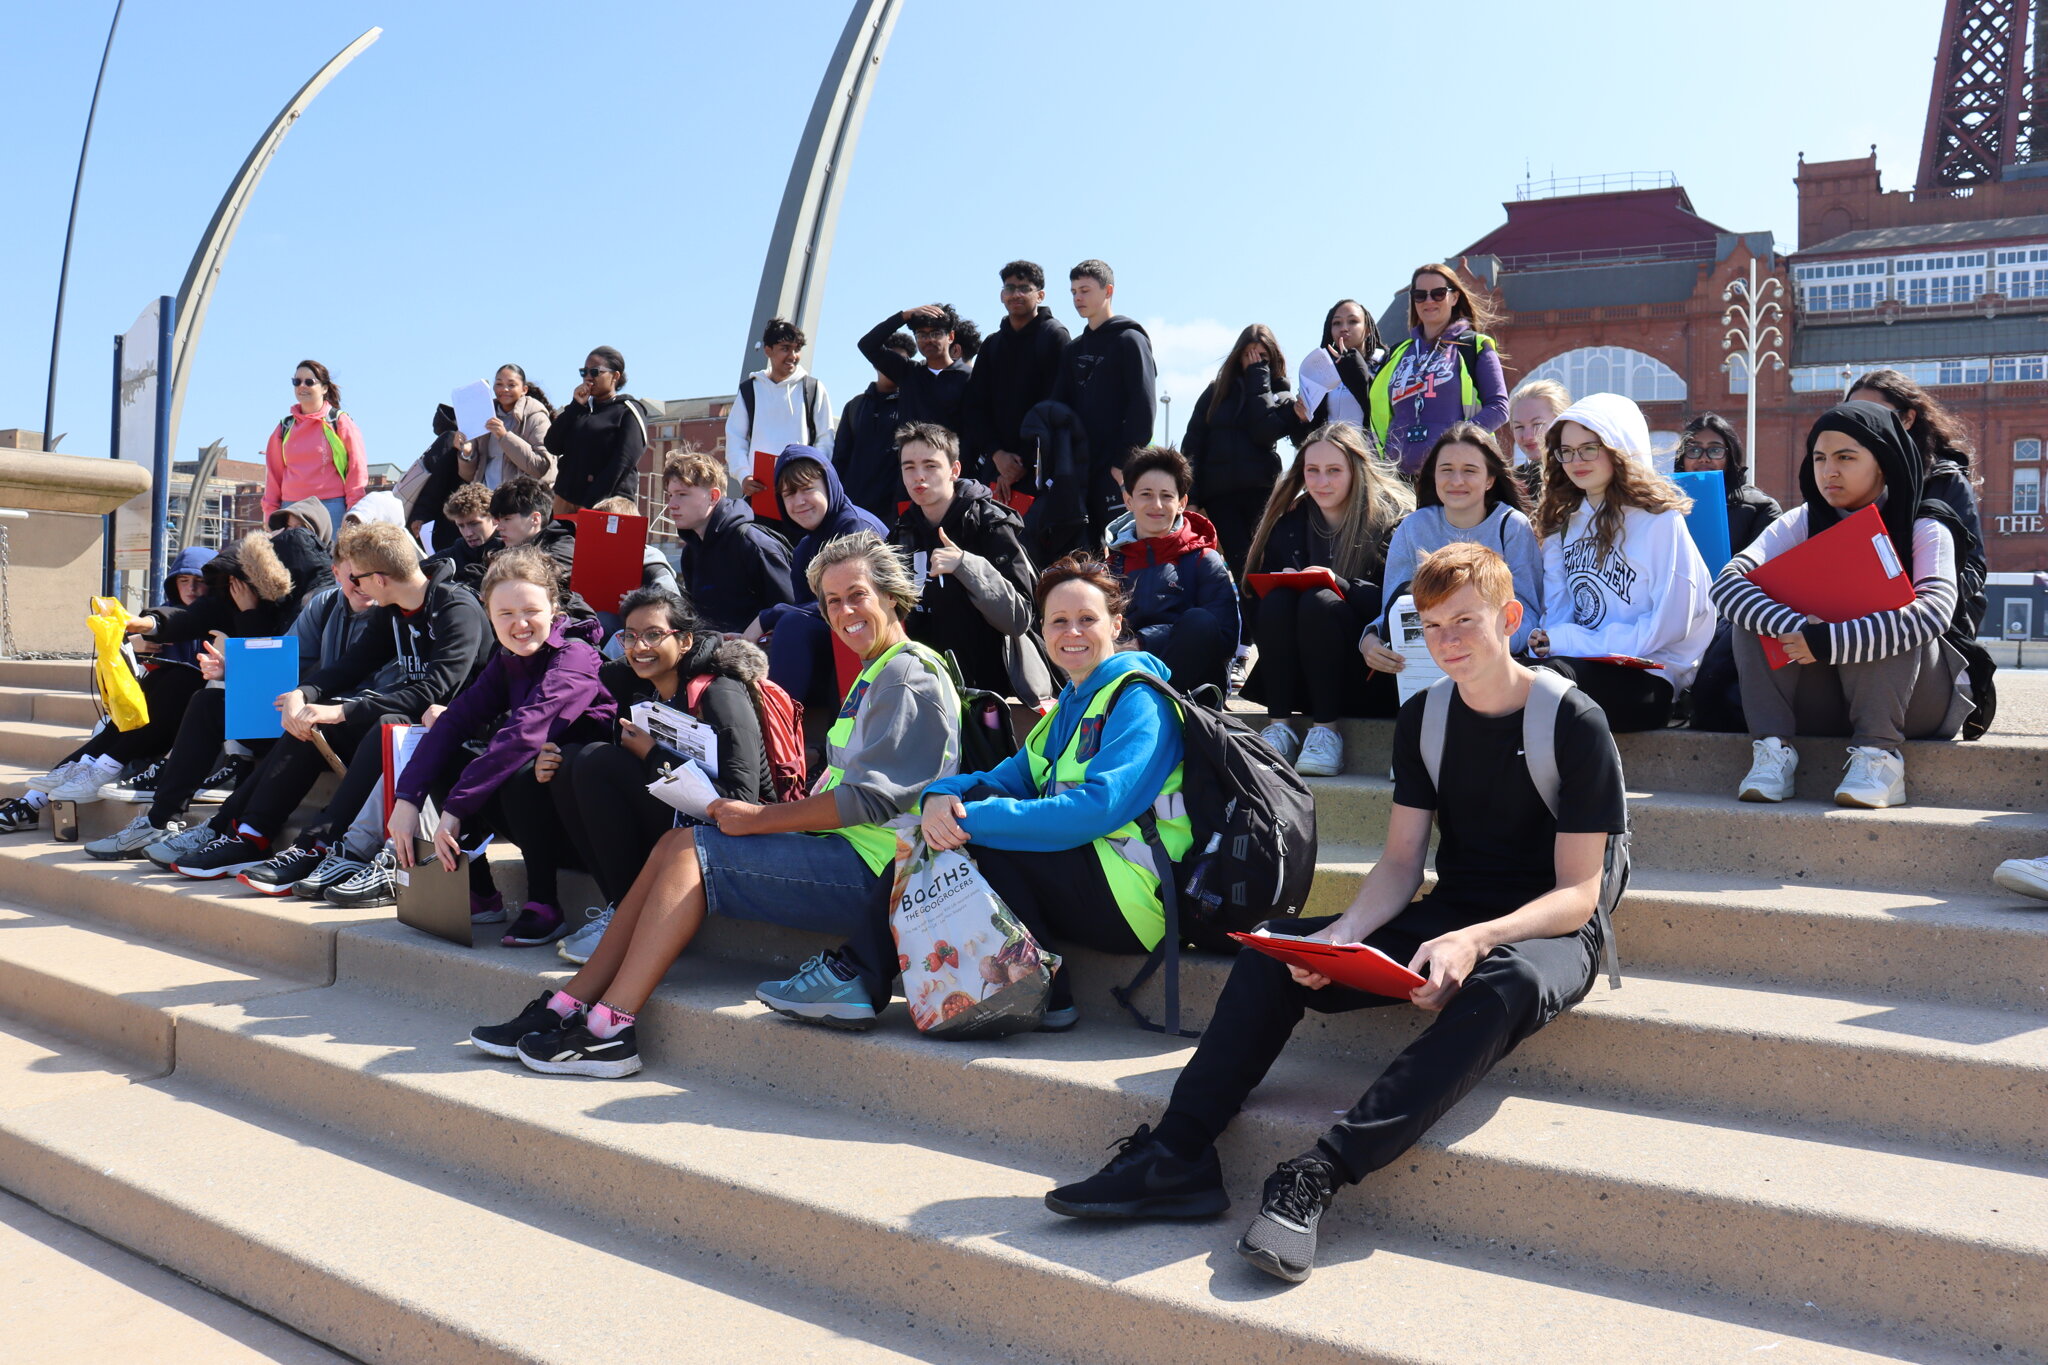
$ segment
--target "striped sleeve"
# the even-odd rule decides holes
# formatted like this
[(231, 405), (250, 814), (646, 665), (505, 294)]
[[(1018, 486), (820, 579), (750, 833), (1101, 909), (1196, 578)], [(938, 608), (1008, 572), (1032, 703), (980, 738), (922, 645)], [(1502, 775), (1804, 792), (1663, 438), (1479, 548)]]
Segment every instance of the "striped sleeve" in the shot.
[(1900, 609), (1874, 613), (1856, 620), (1808, 629), (1808, 641), (1816, 643), (1824, 630), (1828, 653), (1823, 661), (1837, 663), (1871, 662), (1911, 652), (1943, 634), (1955, 614), (1958, 598), (1953, 544), (1947, 529), (1932, 519), (1921, 518), (1914, 525), (1912, 573), (1916, 601)]
[(1802, 505), (1770, 525), (1761, 536), (1734, 556), (1715, 578), (1708, 595), (1720, 615), (1737, 627), (1761, 635), (1778, 635), (1801, 629), (1806, 619), (1803, 613), (1775, 601), (1745, 576), (1768, 560), (1806, 539), (1805, 509)]

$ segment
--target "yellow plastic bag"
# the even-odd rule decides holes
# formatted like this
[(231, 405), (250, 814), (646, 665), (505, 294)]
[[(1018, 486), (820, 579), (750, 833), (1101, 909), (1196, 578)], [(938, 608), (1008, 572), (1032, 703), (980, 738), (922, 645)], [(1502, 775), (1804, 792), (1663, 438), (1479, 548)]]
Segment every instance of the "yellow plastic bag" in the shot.
[(147, 704), (138, 678), (129, 661), (126, 625), (133, 617), (117, 599), (105, 597), (92, 598), (88, 624), (95, 642), (95, 680), (98, 692), (113, 724), (120, 731), (134, 730), (148, 722)]

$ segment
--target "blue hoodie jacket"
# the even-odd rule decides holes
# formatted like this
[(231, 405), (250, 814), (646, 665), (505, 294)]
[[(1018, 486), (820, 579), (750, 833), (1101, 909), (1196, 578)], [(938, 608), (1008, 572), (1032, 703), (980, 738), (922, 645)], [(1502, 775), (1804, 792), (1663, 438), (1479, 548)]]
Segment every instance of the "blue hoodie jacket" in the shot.
[[(206, 546), (189, 546), (180, 552), (168, 567), (162, 587), (162, 601), (173, 606), (182, 606), (182, 600), (174, 590), (174, 581), (178, 576), (188, 575), (204, 579), (203, 569), (217, 556), (217, 550)], [(175, 663), (196, 666), (201, 646), (200, 639), (189, 639), (163, 644), (151, 658), (152, 663)]]
[[(1183, 731), (1165, 699), (1148, 689), (1131, 688), (1134, 695), (1120, 697), (1108, 713), (1085, 783), (1055, 796), (1041, 795), (1031, 778), (1028, 754), (1022, 750), (988, 772), (962, 773), (936, 780), (926, 789), (925, 800), (936, 794), (960, 795), (982, 783), (1007, 795), (968, 802), (962, 824), (976, 844), (1009, 851), (1055, 852), (1078, 848), (1127, 824), (1150, 807), (1183, 755)], [(1080, 684), (1070, 683), (1059, 693), (1044, 752), (1051, 761), (1064, 751), (1093, 696), (1115, 678), (1138, 669), (1166, 681), (1170, 672), (1162, 660), (1146, 652), (1121, 652), (1104, 659)]]
[(809, 446), (789, 445), (777, 459), (775, 469), (775, 496), (779, 517), (792, 526), (797, 525), (787, 511), (780, 488), (782, 473), (793, 460), (808, 459), (821, 467), (828, 498), (827, 512), (817, 528), (797, 541), (791, 561), (791, 583), (794, 593), (794, 603), (771, 606), (762, 612), (763, 627), (773, 630), (777, 617), (794, 609), (817, 613), (816, 597), (808, 582), (808, 566), (819, 550), (832, 539), (867, 529), (886, 542), (890, 529), (851, 501), (831, 460)]

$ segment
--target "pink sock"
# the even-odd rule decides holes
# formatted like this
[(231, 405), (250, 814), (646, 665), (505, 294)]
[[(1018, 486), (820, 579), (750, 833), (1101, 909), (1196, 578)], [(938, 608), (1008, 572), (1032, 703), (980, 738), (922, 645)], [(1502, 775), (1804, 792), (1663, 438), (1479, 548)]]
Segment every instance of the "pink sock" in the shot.
[(586, 1011), (586, 1007), (583, 1002), (579, 1001), (559, 989), (547, 1000), (547, 1006), (560, 1017), (566, 1019), (577, 1013)]
[(617, 1010), (609, 1004), (601, 1002), (591, 1010), (587, 1026), (592, 1034), (601, 1039), (610, 1039), (635, 1023), (636, 1015)]

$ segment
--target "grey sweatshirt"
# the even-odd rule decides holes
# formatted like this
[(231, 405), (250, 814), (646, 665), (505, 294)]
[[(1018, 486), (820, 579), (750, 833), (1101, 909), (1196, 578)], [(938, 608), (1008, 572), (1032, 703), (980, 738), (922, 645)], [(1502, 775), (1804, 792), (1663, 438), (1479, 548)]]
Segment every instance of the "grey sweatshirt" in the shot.
[(1528, 634), (1541, 622), (1543, 603), (1541, 548), (1528, 518), (1502, 502), (1477, 526), (1469, 530), (1456, 529), (1448, 521), (1441, 506), (1421, 507), (1402, 520), (1391, 539), (1384, 572), (1383, 614), (1373, 628), (1383, 641), (1389, 637), (1386, 615), (1396, 597), (1406, 592), (1422, 557), (1456, 542), (1474, 542), (1501, 553), (1512, 574), (1516, 598), (1523, 603), (1524, 619), (1511, 640), (1511, 648), (1518, 653), (1526, 650)]
[(841, 783), (832, 791), (842, 825), (886, 824), (906, 816), (914, 818), (923, 790), (932, 782), (958, 771), (960, 701), (949, 677), (918, 654), (916, 646), (907, 646), (890, 659), (860, 698), (848, 744), (832, 750), (827, 761), (843, 771)]

